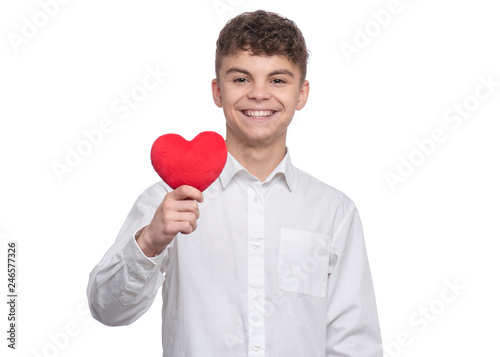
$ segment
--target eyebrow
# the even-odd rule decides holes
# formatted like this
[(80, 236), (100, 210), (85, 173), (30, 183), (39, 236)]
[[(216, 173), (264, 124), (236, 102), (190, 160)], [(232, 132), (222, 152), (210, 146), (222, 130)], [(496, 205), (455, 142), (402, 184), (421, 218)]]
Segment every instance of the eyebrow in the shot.
[[(290, 71), (286, 69), (279, 69), (269, 73), (269, 76), (280, 75), (288, 75), (293, 78), (295, 78), (294, 74)], [(225, 76), (226, 75), (233, 73), (240, 73), (248, 75), (252, 75), (246, 70), (241, 68), (235, 67), (231, 67), (225, 72)]]
[(235, 67), (231, 67), (225, 72), (225, 76), (226, 75), (233, 73), (242, 73), (247, 75), (251, 75), (250, 74), (247, 70), (240, 68)]
[(286, 69), (279, 69), (281, 70), (277, 70), (270, 73), (269, 76), (279, 75), (284, 74), (284, 75), (288, 75), (293, 78), (295, 78), (294, 74), (290, 71)]

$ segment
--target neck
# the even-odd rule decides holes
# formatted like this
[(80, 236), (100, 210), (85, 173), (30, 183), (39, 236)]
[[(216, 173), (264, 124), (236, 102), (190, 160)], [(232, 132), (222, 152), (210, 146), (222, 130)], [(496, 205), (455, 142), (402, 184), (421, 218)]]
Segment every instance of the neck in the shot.
[(266, 147), (260, 146), (247, 146), (232, 142), (232, 140), (226, 140), (228, 151), (248, 172), (258, 178), (259, 180), (264, 181), (282, 160), (286, 153), (286, 147), (284, 142), (280, 145), (275, 145)]

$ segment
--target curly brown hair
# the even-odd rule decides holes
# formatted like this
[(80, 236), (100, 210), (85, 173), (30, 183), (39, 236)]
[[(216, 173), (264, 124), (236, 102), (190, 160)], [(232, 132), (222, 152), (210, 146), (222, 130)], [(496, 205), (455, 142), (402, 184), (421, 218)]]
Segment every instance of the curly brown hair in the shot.
[(307, 68), (307, 62), (309, 55), (304, 38), (301, 31), (294, 22), (276, 13), (260, 10), (253, 12), (246, 12), (239, 15), (229, 21), (221, 31), (218, 39), (216, 43), (216, 62), (215, 60), (216, 77), (219, 78), (219, 71), (221, 67), (222, 60), (224, 56), (235, 55), (243, 51), (248, 51), (253, 55), (265, 55), (269, 56), (278, 55), (282, 55), (290, 61), (298, 66), (301, 72), (301, 83), (305, 80)]

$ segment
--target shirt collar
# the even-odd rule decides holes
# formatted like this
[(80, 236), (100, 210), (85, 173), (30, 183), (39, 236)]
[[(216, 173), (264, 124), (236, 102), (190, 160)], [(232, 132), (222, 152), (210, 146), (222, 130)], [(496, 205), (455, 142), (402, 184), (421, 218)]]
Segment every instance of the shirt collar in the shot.
[[(277, 174), (282, 174), (289, 189), (291, 192), (293, 190), (295, 174), (295, 169), (291, 162), (291, 160), (288, 148), (287, 148), (285, 156), (283, 159), (262, 183), (264, 184), (271, 181)], [(223, 170), (220, 176), (220, 179), (224, 189), (238, 172), (242, 171), (250, 177), (254, 177), (229, 153), (228, 154), (227, 160)]]

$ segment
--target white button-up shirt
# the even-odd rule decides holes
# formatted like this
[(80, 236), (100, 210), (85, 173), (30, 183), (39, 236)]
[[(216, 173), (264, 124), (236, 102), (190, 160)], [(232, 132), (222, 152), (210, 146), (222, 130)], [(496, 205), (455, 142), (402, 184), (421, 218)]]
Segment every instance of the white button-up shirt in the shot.
[(310, 357), (338, 356), (347, 357), (382, 357), (382, 347), (375, 299), (360, 220), (355, 205), (346, 195), (294, 167), (287, 155), (264, 182), (248, 173), (230, 154), (222, 174), (204, 193), (197, 230), (188, 235), (178, 234), (161, 254), (153, 258), (147, 258), (138, 247), (135, 238), (141, 228), (150, 223), (157, 208), (171, 188), (161, 182), (150, 187), (139, 197), (128, 216), (114, 244), (91, 273), (87, 292), (92, 315), (106, 325), (130, 324), (142, 315), (151, 305), (158, 289), (162, 285), (163, 303), (163, 357), (237, 357), (241, 356)]

